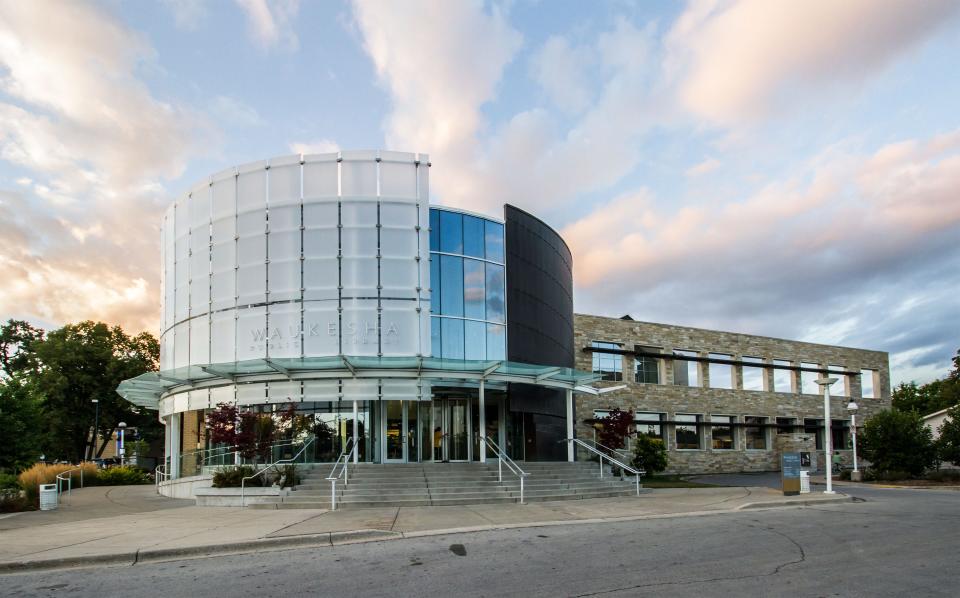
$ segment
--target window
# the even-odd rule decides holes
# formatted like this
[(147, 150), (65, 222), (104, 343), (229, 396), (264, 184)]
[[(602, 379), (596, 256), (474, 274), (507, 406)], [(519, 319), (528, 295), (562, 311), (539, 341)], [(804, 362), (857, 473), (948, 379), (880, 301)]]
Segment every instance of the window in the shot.
[(711, 426), (712, 448), (719, 450), (731, 450), (735, 449), (733, 424), (735, 418), (731, 416), (727, 416), (711, 415)]
[(791, 434), (795, 432), (796, 424), (796, 419), (787, 417), (776, 417), (777, 434)]
[[(659, 384), (659, 373), (660, 359), (652, 357), (637, 355), (635, 362), (635, 381), (639, 383), (655, 384)], [(654, 347), (636, 346), (634, 350), (655, 353), (659, 353), (661, 349)]]
[(744, 364), (742, 368), (743, 390), (760, 391), (766, 390), (765, 378), (767, 377), (764, 368), (748, 366), (747, 364), (752, 363), (763, 364), (763, 358), (743, 356), (741, 360)]
[(794, 371), (787, 369), (780, 369), (791, 366), (790, 360), (774, 359), (773, 363), (775, 367), (774, 372), (774, 392), (793, 393), (793, 379)]
[(816, 442), (816, 450), (823, 450), (823, 425), (822, 420), (816, 419), (804, 419), (804, 433), (806, 434), (815, 436)]
[[(699, 386), (699, 363), (696, 361), (690, 361), (679, 359), (674, 359), (673, 364), (674, 384), (680, 386), (688, 386), (695, 387)], [(675, 356), (697, 357), (696, 351), (675, 350), (673, 352)]]
[(847, 450), (849, 445), (849, 421), (841, 420), (832, 420), (831, 425), (831, 436), (832, 450)]
[(487, 263), (485, 264), (486, 280), (486, 316), (487, 320), (500, 323), (505, 323), (505, 297), (504, 266)]
[[(819, 394), (819, 388), (815, 381), (820, 377), (820, 373), (813, 371), (800, 371), (801, 389), (801, 394)], [(810, 369), (818, 369), (819, 365), (815, 363), (805, 362), (800, 363), (801, 368)]]
[(440, 258), (441, 281), (440, 288), (440, 306), (442, 315), (455, 316), (463, 316), (463, 303), (464, 299), (463, 288), (463, 258), (452, 256), (435, 256)]
[(484, 220), (473, 216), (463, 215), (463, 251), (464, 255), (481, 258), (484, 258)]
[(439, 248), (441, 252), (456, 254), (463, 254), (463, 219), (461, 214), (447, 211), (440, 211), (440, 237)]
[(746, 450), (767, 450), (767, 428), (766, 430), (767, 417), (744, 416), (744, 433)]
[(700, 421), (701, 415), (676, 414), (675, 419), (675, 432), (676, 448), (679, 450), (696, 450), (701, 449), (699, 426), (697, 425)]
[[(708, 366), (710, 388), (731, 389), (733, 388), (732, 366), (728, 364), (711, 363)], [(733, 359), (731, 355), (715, 353), (710, 353), (708, 357), (712, 359), (729, 360)]]
[[(467, 318), (480, 319), (485, 319), (485, 298), (485, 265), (482, 261), (470, 259), (463, 259), (463, 276), (464, 314)], [(441, 256), (445, 259), (455, 259), (448, 256)]]
[(652, 438), (663, 440), (662, 427), (663, 414), (652, 412), (635, 412), (634, 417), (636, 425), (636, 431), (638, 435), (645, 435)]
[(861, 398), (868, 399), (877, 398), (875, 391), (875, 381), (876, 371), (868, 369), (863, 369), (861, 372)]
[(837, 382), (830, 386), (830, 392), (831, 396), (850, 396), (847, 387), (847, 376), (841, 372), (845, 372), (845, 367), (841, 365), (829, 365), (828, 368), (831, 372), (828, 376), (838, 378)]
[(485, 221), (485, 247), (486, 259), (501, 263), (504, 263), (504, 232), (502, 224), (489, 221)]
[[(623, 380), (622, 373), (622, 355), (605, 353), (594, 352), (592, 357), (593, 363), (593, 372), (601, 375), (602, 380), (619, 381)], [(610, 349), (621, 349), (621, 345), (616, 343), (594, 341), (591, 346), (595, 348)]]

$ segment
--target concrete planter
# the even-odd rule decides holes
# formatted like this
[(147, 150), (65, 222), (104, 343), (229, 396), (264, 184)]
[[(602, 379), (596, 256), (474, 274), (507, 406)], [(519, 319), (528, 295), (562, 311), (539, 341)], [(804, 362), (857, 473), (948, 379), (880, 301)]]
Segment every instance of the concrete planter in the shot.
[[(241, 488), (217, 488), (209, 487), (196, 490), (194, 494), (198, 506), (237, 507), (241, 507)], [(286, 496), (292, 491), (288, 488), (283, 489), (276, 487), (251, 487), (243, 490), (244, 505), (248, 505), (267, 502), (273, 502), (274, 497)]]

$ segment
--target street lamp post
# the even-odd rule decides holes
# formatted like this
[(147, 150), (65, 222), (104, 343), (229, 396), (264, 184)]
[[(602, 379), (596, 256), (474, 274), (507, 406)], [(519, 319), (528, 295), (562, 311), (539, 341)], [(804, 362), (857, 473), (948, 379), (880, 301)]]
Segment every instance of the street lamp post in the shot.
[(858, 467), (857, 450), (857, 437), (856, 414), (858, 410), (858, 405), (852, 398), (846, 407), (851, 414), (852, 439), (853, 459), (853, 469), (851, 473), (851, 481), (861, 481), (860, 474)]
[(825, 494), (834, 494), (832, 487), (832, 466), (831, 462), (832, 452), (832, 439), (831, 426), (830, 403), (830, 386), (839, 380), (835, 377), (824, 377), (816, 380), (816, 383), (822, 387), (824, 392), (824, 441), (826, 484)]
[(95, 424), (93, 432), (93, 438), (91, 456), (90, 455), (91, 460), (96, 458), (97, 442), (98, 437), (99, 415), (99, 399), (92, 399), (91, 402), (95, 404)]
[(125, 460), (124, 457), (125, 453), (124, 442), (124, 432), (127, 425), (123, 422), (118, 422), (119, 434), (119, 450), (120, 464), (124, 465)]

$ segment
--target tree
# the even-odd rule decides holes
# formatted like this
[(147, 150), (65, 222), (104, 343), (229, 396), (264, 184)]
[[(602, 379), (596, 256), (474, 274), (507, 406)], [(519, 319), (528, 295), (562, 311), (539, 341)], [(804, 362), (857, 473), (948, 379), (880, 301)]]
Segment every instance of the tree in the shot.
[(42, 416), (41, 407), (29, 385), (18, 378), (14, 378), (0, 382), (0, 439), (4, 439), (0, 445), (0, 470), (11, 469), (15, 472), (26, 468), (37, 461), (43, 450), (43, 438), (44, 420)]
[[(139, 430), (142, 439), (148, 440), (159, 433), (159, 426), (154, 415), (139, 409), (118, 395), (115, 390), (121, 381), (156, 369), (159, 356), (159, 343), (149, 332), (129, 337), (119, 326), (111, 327), (103, 323), (87, 321), (69, 325), (51, 332), (42, 340), (29, 342), (29, 348), (38, 367), (31, 377), (47, 423), (48, 453), (51, 457), (78, 461), (90, 454), (100, 456), (121, 421)], [(95, 399), (99, 402), (99, 429), (91, 436), (90, 431), (95, 421)], [(104, 439), (102, 444), (95, 444), (98, 437)]]
[(916, 411), (922, 415), (925, 415), (960, 404), (960, 349), (952, 360), (955, 368), (944, 378), (936, 380), (924, 385), (918, 385), (914, 382), (902, 383), (895, 388), (892, 394), (892, 406), (901, 411)]
[(862, 432), (858, 438), (864, 458), (871, 462), (871, 467), (879, 472), (888, 472), (903, 471), (915, 477), (921, 475), (935, 464), (936, 452), (933, 442), (931, 430), (925, 426), (922, 418), (917, 411), (906, 412), (892, 409), (879, 412), (867, 421)]
[(667, 466), (667, 451), (662, 440), (651, 437), (645, 434), (637, 434), (635, 442), (632, 464), (635, 468), (643, 470), (648, 474), (654, 474), (665, 470)]
[(941, 461), (945, 461), (960, 466), (960, 404), (947, 411), (947, 418), (940, 428), (939, 433), (939, 437), (936, 443), (937, 447), (938, 457)]
[(629, 435), (634, 424), (634, 418), (632, 412), (620, 410), (618, 407), (609, 412), (607, 416), (599, 420), (600, 427), (598, 433), (600, 443), (612, 449), (619, 449), (624, 447), (624, 439)]

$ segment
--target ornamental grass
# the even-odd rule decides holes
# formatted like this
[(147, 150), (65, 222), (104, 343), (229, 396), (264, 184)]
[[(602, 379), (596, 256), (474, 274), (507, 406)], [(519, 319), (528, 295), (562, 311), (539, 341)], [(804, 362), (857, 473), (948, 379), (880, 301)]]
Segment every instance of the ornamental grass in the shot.
[[(96, 483), (98, 470), (94, 463), (82, 463), (81, 465), (37, 463), (19, 474), (18, 479), (21, 486), (24, 490), (29, 503), (35, 506), (39, 506), (39, 486), (43, 484), (56, 484), (56, 476), (71, 469), (82, 468), (85, 482), (89, 480), (89, 486)], [(80, 487), (80, 471), (76, 471), (72, 473), (74, 487)]]

